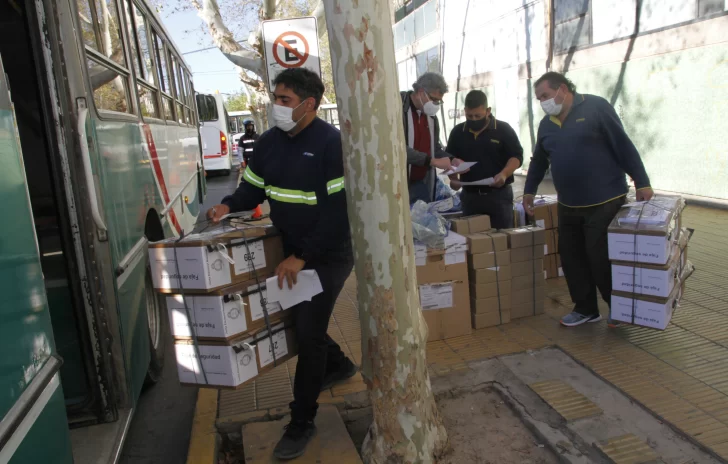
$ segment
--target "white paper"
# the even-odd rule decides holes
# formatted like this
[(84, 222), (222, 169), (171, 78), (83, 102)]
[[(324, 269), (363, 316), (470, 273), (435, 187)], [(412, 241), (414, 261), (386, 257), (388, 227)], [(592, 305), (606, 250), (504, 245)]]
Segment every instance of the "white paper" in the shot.
[(560, 277), (564, 277), (564, 274), (563, 269), (564, 268), (560, 267), (558, 269), (558, 276)]
[(261, 269), (266, 267), (266, 261), (264, 249), (264, 244), (263, 240), (258, 240), (253, 242), (249, 242), (247, 248), (244, 242), (242, 243), (238, 241), (232, 243), (234, 244), (232, 251), (233, 259), (235, 262), (234, 266), (236, 275), (251, 272), (255, 269)]
[(460, 173), (468, 170), (478, 162), (462, 162), (459, 166), (454, 166), (449, 170), (443, 173), (443, 175), (451, 175)]
[(450, 308), (453, 306), (453, 286), (452, 282), (447, 284), (427, 285), (422, 285), (419, 287), (421, 304), (423, 310), (432, 310)]
[(268, 298), (268, 302), (278, 302), (283, 309), (287, 309), (304, 301), (310, 301), (316, 295), (323, 292), (322, 286), (319, 277), (315, 270), (303, 270), (298, 273), (297, 278), (297, 283), (290, 289), (287, 280), (284, 280), (282, 290), (278, 285), (278, 277), (276, 276), (267, 279), (266, 282)]
[(450, 265), (462, 263), (466, 262), (466, 254), (463, 252), (449, 252), (445, 254), (445, 265)]
[(491, 178), (482, 179), (477, 181), (469, 182), (460, 182), (462, 186), (489, 186), (493, 184), (494, 180), (491, 176)]

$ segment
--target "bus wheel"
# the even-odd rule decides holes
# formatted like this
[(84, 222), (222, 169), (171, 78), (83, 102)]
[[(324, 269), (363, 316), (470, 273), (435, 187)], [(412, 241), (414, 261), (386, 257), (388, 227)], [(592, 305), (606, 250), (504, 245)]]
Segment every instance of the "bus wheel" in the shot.
[(145, 282), (145, 294), (149, 335), (150, 357), (150, 362), (149, 367), (145, 381), (145, 385), (151, 385), (156, 383), (160, 380), (164, 366), (165, 356), (165, 341), (168, 328), (165, 307), (165, 303), (163, 295), (155, 292), (151, 275), (151, 269), (147, 267)]
[(222, 173), (223, 176), (229, 176), (231, 173), (231, 169), (225, 169), (227, 170), (223, 170)]

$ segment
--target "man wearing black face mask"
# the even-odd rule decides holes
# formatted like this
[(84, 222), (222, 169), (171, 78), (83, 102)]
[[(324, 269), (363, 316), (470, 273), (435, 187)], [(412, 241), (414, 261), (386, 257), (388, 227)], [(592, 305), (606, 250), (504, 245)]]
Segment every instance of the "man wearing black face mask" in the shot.
[(250, 119), (246, 119), (244, 122), (245, 131), (238, 141), (238, 147), (241, 152), (243, 161), (246, 167), (249, 163), (254, 154), (254, 146), (259, 137), (255, 130), (254, 120)]
[(523, 159), (523, 149), (513, 129), (506, 123), (495, 118), (487, 104), (487, 98), (484, 92), (474, 89), (466, 95), (464, 106), (466, 122), (455, 126), (450, 134), (446, 151), (456, 157), (466, 162), (478, 162), (467, 172), (458, 176), (451, 176), (451, 186), (458, 188), (460, 182), (474, 182), (493, 177), (494, 183), (488, 186), (463, 186), (461, 197), (464, 215), (485, 214), (490, 215), (492, 227), (499, 229), (513, 227), (513, 172), (521, 166)]

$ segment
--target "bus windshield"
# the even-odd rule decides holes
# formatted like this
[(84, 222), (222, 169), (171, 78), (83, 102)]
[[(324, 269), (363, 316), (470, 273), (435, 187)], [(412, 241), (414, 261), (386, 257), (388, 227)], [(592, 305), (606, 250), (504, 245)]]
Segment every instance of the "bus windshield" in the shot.
[(199, 115), (199, 120), (203, 122), (217, 121), (219, 118), (216, 104), (215, 100), (213, 96), (209, 95), (198, 94), (196, 97)]

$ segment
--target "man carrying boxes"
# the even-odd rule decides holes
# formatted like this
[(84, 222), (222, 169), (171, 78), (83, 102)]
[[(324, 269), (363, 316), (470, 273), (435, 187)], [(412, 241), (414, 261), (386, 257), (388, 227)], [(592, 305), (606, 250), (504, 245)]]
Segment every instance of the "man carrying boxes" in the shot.
[(327, 334), (328, 323), (336, 300), (353, 267), (353, 256), (344, 187), (342, 146), (339, 131), (317, 117), (316, 112), (324, 92), (324, 85), (316, 74), (301, 67), (281, 72), (275, 79), (275, 101), (272, 112), (276, 127), (262, 134), (256, 146), (256, 154), (245, 171), (244, 180), (235, 192), (209, 211), (207, 216), (216, 222), (228, 213), (253, 209), (268, 197), (273, 224), (281, 230), (286, 258), (276, 270), (281, 287), (286, 279), (289, 286), (296, 283), (299, 270), (314, 269), (319, 276), (323, 292), (293, 308), (299, 354), (294, 385), (294, 400), (291, 404), (291, 421), (273, 453), (279, 459), (292, 459), (303, 454), (316, 429), (313, 421), (318, 407), (317, 401), (320, 391), (337, 381), (350, 377), (357, 372), (357, 368), (343, 353), (340, 348)]

